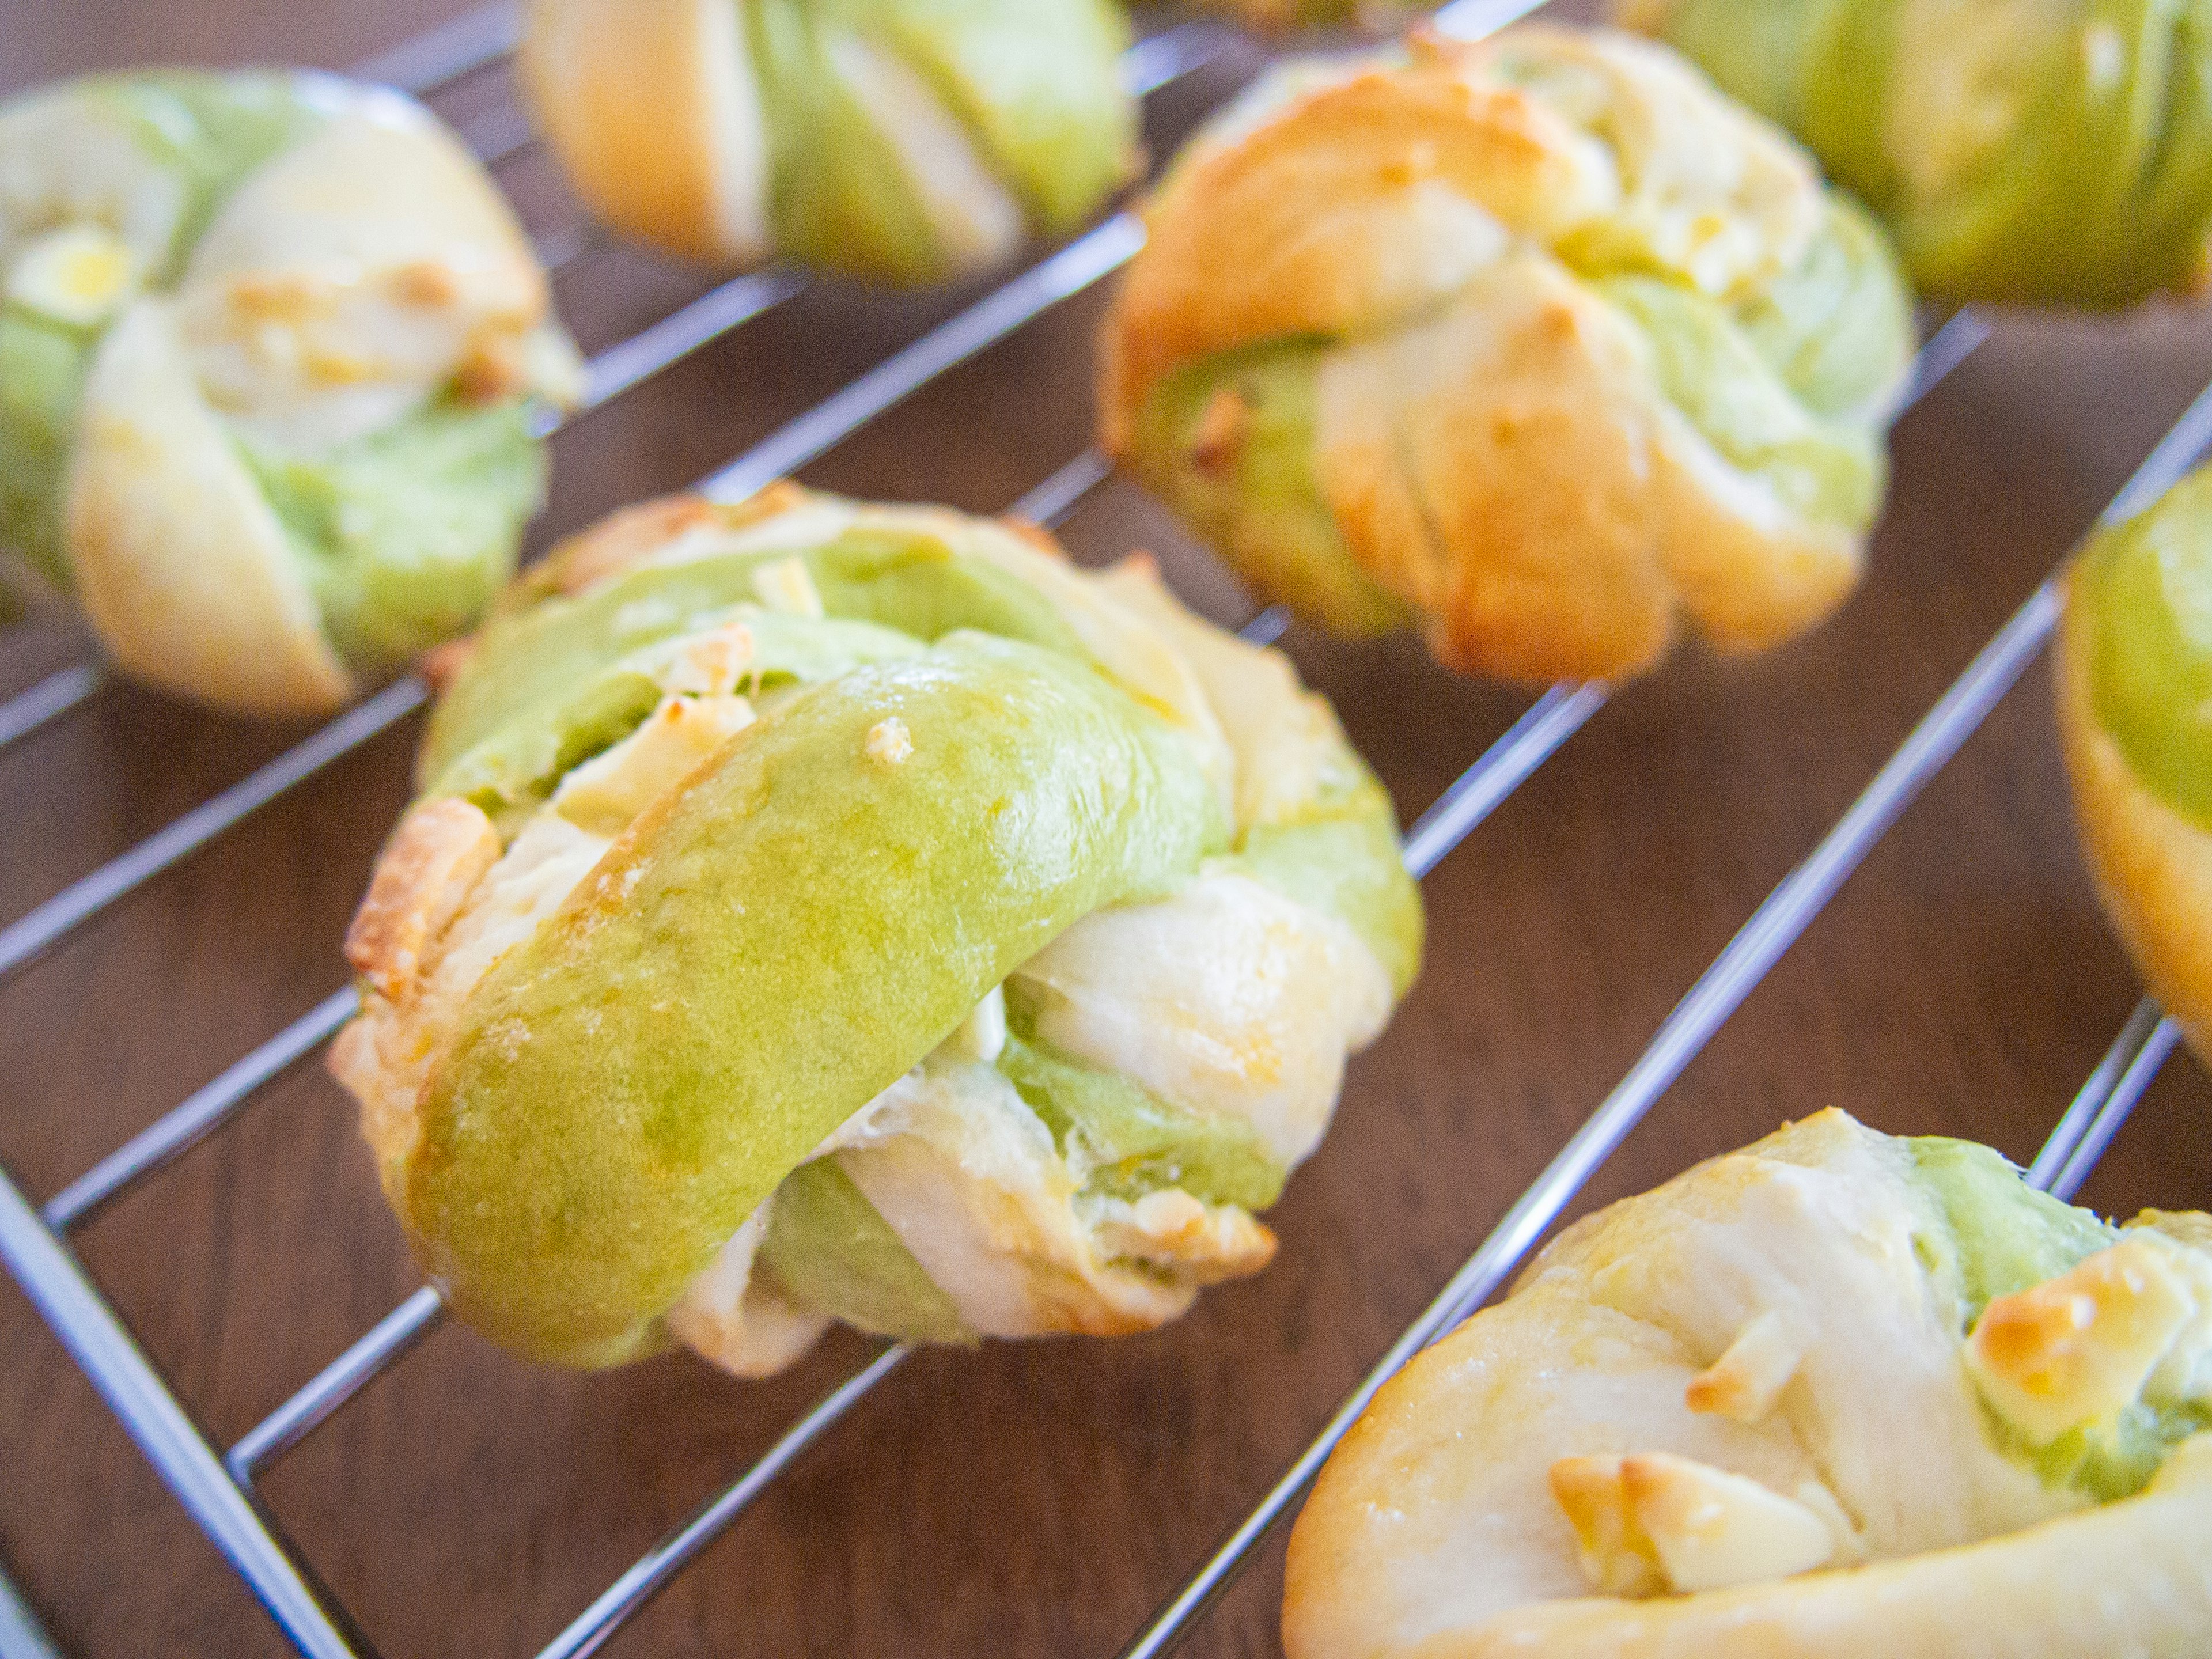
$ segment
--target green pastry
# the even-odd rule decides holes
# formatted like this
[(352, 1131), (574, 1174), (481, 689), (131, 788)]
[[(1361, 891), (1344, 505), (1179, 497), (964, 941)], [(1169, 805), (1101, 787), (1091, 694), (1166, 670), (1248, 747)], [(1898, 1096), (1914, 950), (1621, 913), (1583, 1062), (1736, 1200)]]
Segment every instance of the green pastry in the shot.
[(1885, 237), (1780, 131), (1727, 100), (1676, 53), (1614, 31), (1524, 26), (1474, 44), (1417, 35), (1403, 51), (1281, 64), (1191, 142), (1146, 206), (1148, 240), (1122, 281), (1102, 335), (1101, 441), (1261, 591), (1327, 628), (1357, 635), (1418, 626), (1448, 666), (1519, 680), (1621, 679), (1656, 666), (1686, 632), (1733, 653), (1770, 648), (1823, 621), (1855, 588), (1887, 483), (1886, 426), (1912, 348), (1911, 303)]
[(2201, 1054), (2212, 1056), (2212, 470), (2198, 470), (2135, 519), (2098, 533), (2077, 556), (2064, 580), (2065, 607), (2054, 663), (2059, 727), (2087, 861), (2118, 931), (2146, 981)]
[(2194, 289), (2201, 284), (2212, 210), (2212, 5), (2142, 0), (1619, 0), (1623, 20), (1685, 50), (1735, 94), (1790, 129), (1891, 225), (1917, 285), (1958, 300), (2121, 307), (2163, 289)]
[(1577, 1221), (1537, 1255), (1507, 1296), (1419, 1355), (1381, 1390), (1324, 1467), (1289, 1546), (1283, 1633), (1290, 1659), (2198, 1659), (2212, 1643), (2212, 1216), (2148, 1211), (2118, 1228), (2029, 1187), (1990, 1148), (1948, 1139), (1891, 1139), (1831, 1109)]
[(436, 710), (420, 762), (423, 793), (388, 845), (349, 941), (365, 1006), (333, 1050), (333, 1070), (359, 1097), (386, 1191), (426, 1269), (467, 1319), (520, 1352), (573, 1364), (613, 1364), (677, 1338), (741, 1375), (772, 1371), (805, 1349), (830, 1319), (910, 1340), (1142, 1330), (1178, 1315), (1201, 1285), (1264, 1266), (1274, 1240), (1255, 1218), (1325, 1132), (1347, 1054), (1375, 1036), (1417, 969), (1422, 921), (1387, 798), (1279, 655), (1248, 647), (1184, 611), (1140, 563), (1096, 576), (1067, 566), (1042, 536), (937, 509), (866, 507), (782, 486), (735, 508), (681, 498), (631, 510), (571, 543), (520, 586), (471, 649)]
[(1006, 259), (1029, 234), (1058, 234), (1080, 223), (1137, 166), (1136, 110), (1118, 71), (1127, 27), (1113, 0), (532, 0), (520, 50), (521, 80), (538, 120), (579, 193), (610, 224), (670, 252), (728, 266), (750, 266), (778, 255), (811, 266), (902, 284), (939, 281)]
[(398, 94), (313, 74), (158, 72), (84, 80), (39, 89), (0, 104), (0, 545), (19, 584), (74, 596), (119, 668), (161, 688), (235, 710), (285, 715), (328, 711), (475, 623), (511, 571), (521, 529), (543, 493), (543, 447), (527, 427), (527, 400), (574, 392), (575, 354), (550, 318), (546, 282), (513, 215), (467, 151), (431, 114)]

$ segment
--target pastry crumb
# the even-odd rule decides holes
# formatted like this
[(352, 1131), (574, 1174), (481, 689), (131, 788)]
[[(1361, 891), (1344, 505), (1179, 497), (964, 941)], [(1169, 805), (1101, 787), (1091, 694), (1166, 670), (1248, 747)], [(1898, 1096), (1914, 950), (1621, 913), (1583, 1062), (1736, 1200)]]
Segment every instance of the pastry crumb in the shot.
[(902, 720), (894, 716), (878, 722), (870, 729), (864, 744), (864, 751), (871, 759), (887, 766), (900, 765), (913, 753), (913, 744), (909, 732)]

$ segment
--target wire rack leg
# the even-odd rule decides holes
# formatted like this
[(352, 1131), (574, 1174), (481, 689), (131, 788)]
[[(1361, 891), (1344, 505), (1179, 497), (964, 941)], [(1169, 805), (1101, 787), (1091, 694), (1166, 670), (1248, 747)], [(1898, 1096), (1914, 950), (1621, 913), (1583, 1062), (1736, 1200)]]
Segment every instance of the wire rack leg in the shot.
[(1418, 820), (1406, 839), (1402, 857), (1409, 871), (1418, 878), (1425, 876), (1605, 703), (1608, 692), (1601, 684), (1557, 684), (1540, 696), (1477, 763), (1462, 774)]
[(1104, 222), (781, 428), (742, 459), (706, 479), (702, 492), (718, 500), (738, 500), (795, 472), (919, 388), (990, 346), (1054, 305), (1085, 289), (1133, 257), (1146, 238), (1142, 225), (1133, 214), (1121, 213)]
[(2162, 1019), (2162, 1012), (2152, 998), (2143, 997), (2057, 1123), (2027, 1173), (2029, 1183), (2047, 1191), (2060, 1170), (2112, 1100), (2113, 1091), (2150, 1041)]

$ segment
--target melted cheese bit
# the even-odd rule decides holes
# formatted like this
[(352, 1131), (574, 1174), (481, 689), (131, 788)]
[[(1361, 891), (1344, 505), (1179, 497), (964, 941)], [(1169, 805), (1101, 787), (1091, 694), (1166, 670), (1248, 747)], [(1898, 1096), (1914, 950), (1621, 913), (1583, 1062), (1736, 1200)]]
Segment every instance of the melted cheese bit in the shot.
[(2136, 1401), (2197, 1313), (2196, 1299), (2160, 1244), (2136, 1237), (2123, 1240), (2048, 1282), (1990, 1302), (1965, 1346), (1966, 1367), (1985, 1400), (2008, 1423), (2039, 1447), (2073, 1429), (2108, 1417)]
[(553, 796), (554, 809), (577, 826), (599, 835), (618, 835), (657, 797), (674, 787), (756, 718), (750, 704), (742, 697), (723, 696), (695, 697), (667, 696), (632, 736), (571, 771)]
[(871, 760), (887, 767), (901, 765), (912, 755), (914, 747), (910, 734), (903, 721), (894, 715), (871, 726), (864, 742), (864, 751)]
[(742, 623), (732, 623), (690, 641), (659, 680), (663, 690), (676, 695), (726, 696), (737, 691), (750, 672), (756, 651), (753, 632)]
[(1271, 1230), (1235, 1205), (1209, 1206), (1181, 1188), (1164, 1188), (1132, 1201), (1109, 1199), (1097, 1201), (1090, 1212), (1091, 1236), (1099, 1251), (1109, 1258), (1131, 1258), (1172, 1267), (1190, 1282), (1206, 1285), (1259, 1272), (1272, 1258), (1278, 1245)]
[(1548, 1475), (1554, 1497), (1575, 1528), (1584, 1571), (1600, 1594), (1623, 1596), (1694, 1592), (1778, 1579), (1824, 1565), (1835, 1555), (1835, 1537), (1827, 1521), (1807, 1504), (1774, 1492), (1753, 1480), (1672, 1455), (1656, 1453), (1622, 1457), (1589, 1456), (1563, 1459), (1553, 1465)]
[(1754, 1423), (1763, 1419), (1794, 1375), (1808, 1346), (1807, 1339), (1781, 1313), (1771, 1310), (1752, 1320), (1743, 1328), (1717, 1362), (1692, 1379), (1686, 1389), (1686, 1405), (1694, 1413), (1718, 1415), (1738, 1422)]
[(404, 817), (377, 866), (371, 890), (345, 936), (346, 959), (386, 998), (398, 1001), (410, 994), (419, 977), (424, 950), (457, 915), (476, 884), (500, 858), (498, 834), (486, 814), (470, 802), (449, 796), (420, 803)]
[(30, 244), (9, 272), (5, 290), (8, 299), (42, 315), (74, 326), (91, 329), (106, 322), (137, 290), (143, 273), (141, 261), (128, 244), (109, 229), (98, 225), (77, 225), (58, 229)]
[(823, 602), (803, 560), (795, 556), (767, 563), (753, 574), (752, 584), (760, 601), (769, 611), (818, 619), (825, 615)]

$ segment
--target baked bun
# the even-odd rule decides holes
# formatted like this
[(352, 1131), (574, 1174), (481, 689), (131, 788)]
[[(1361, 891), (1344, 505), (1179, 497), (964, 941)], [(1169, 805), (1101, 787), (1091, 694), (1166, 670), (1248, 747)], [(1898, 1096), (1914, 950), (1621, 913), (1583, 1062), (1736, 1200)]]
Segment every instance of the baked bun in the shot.
[(802, 1352), (830, 1319), (912, 1340), (1142, 1330), (1178, 1316), (1202, 1285), (1263, 1267), (1275, 1243), (1255, 1217), (1326, 1130), (1347, 1054), (1375, 1036), (1417, 968), (1422, 921), (1387, 797), (1281, 654), (1249, 647), (1183, 611), (1140, 560), (1096, 575), (1070, 567), (1042, 532), (927, 507), (873, 507), (779, 486), (738, 507), (678, 497), (623, 512), (558, 550), (484, 630), (435, 711), (422, 758), (422, 793), (387, 846), (349, 940), (365, 1005), (332, 1052), (419, 1260), (465, 1318), (522, 1353), (583, 1366), (619, 1363), (672, 1335), (738, 1374), (772, 1371)]
[(1964, 1141), (1888, 1139), (1832, 1109), (1582, 1220), (1542, 1252), (1507, 1297), (1422, 1353), (1384, 1388), (1327, 1464), (1291, 1541), (1284, 1630), (1290, 1659), (1456, 1659), (1538, 1654), (1554, 1659), (2194, 1659), (2212, 1644), (2212, 1217), (2149, 1213), (2119, 1229), (2029, 1188), (1995, 1152)]
[(1726, 89), (1791, 130), (1890, 224), (1915, 283), (1956, 300), (2124, 307), (2161, 289), (2201, 286), (2212, 207), (2212, 5), (2200, 0), (2096, 5), (2065, 0), (1616, 0), (1622, 21), (1665, 39), (1698, 60)]
[(1127, 27), (1113, 0), (875, 0), (834, 6), (808, 0), (529, 0), (518, 62), (526, 100), (580, 198), (611, 227), (670, 252), (725, 267), (750, 267), (777, 256), (815, 268), (902, 284), (938, 282), (1005, 261), (1028, 236), (1073, 229), (1136, 171), (1136, 108), (1119, 75)]
[(1103, 338), (1102, 422), (1106, 444), (1264, 592), (1328, 627), (1358, 635), (1415, 623), (1449, 666), (1524, 680), (1626, 677), (1657, 663), (1685, 625), (1729, 651), (1772, 646), (1826, 617), (1854, 586), (1885, 484), (1884, 424), (1912, 349), (1911, 307), (1881, 237), (1782, 135), (1730, 104), (1666, 50), (1614, 33), (1526, 27), (1474, 45), (1417, 37), (1405, 52), (1354, 63), (1282, 67), (1194, 142), (1148, 207), (1150, 239), (1121, 286)]
[(571, 398), (578, 383), (574, 350), (550, 319), (547, 283), (514, 216), (472, 157), (434, 116), (399, 94), (303, 72), (215, 75), (161, 71), (58, 83), (0, 103), (0, 543), (24, 583), (73, 595), (118, 667), (161, 689), (242, 713), (297, 715), (331, 711), (476, 622), (512, 570), (521, 530), (544, 491), (543, 447), (528, 425), (528, 399)]
[(2139, 517), (2094, 537), (2069, 568), (2055, 672), (2060, 732), (2087, 864), (2118, 932), (2148, 985), (2179, 1023), (2199, 1054), (2212, 1056), (2212, 734), (2205, 713), (2212, 705), (2212, 471), (2198, 471)]

